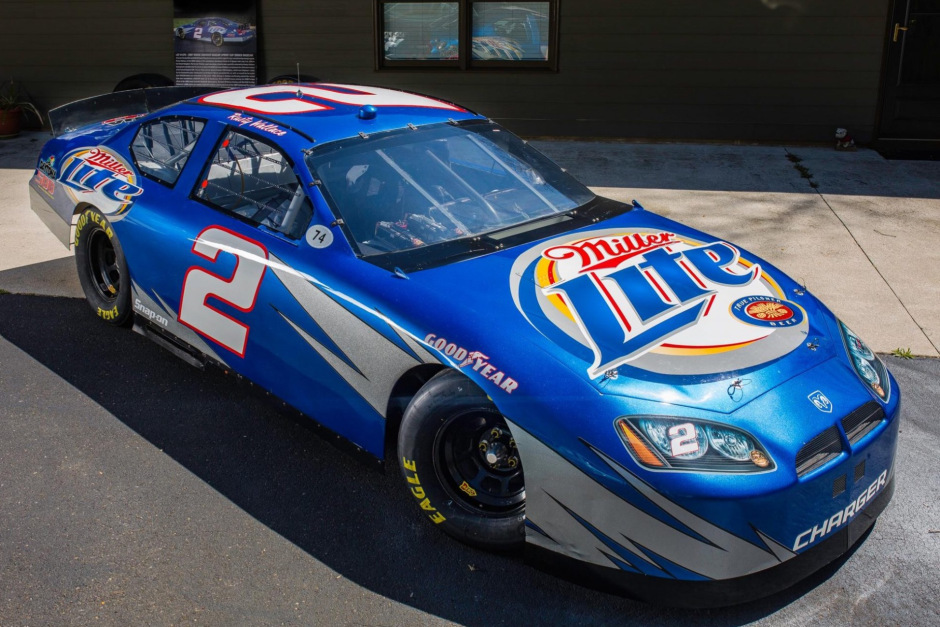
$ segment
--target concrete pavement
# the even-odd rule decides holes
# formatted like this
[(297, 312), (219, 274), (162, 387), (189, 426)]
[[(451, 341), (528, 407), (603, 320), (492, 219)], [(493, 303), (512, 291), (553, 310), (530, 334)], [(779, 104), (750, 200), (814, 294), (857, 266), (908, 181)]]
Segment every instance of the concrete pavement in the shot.
[(0, 289), (15, 293), (28, 293), (55, 296), (70, 296), (81, 297), (82, 293), (75, 270), (71, 252), (65, 248), (30, 209), (27, 183), (33, 173), (41, 146), (51, 137), (46, 133), (25, 133), (18, 138), (0, 141)]
[[(940, 161), (887, 161), (874, 151), (841, 152), (821, 147), (747, 146), (560, 141), (533, 141), (535, 145), (600, 194), (629, 202), (634, 197), (648, 209), (748, 248), (803, 283), (879, 353), (908, 348), (916, 355), (940, 358)], [(0, 289), (15, 293), (81, 297), (81, 292), (69, 253), (29, 210), (26, 186), (46, 134), (34, 133), (0, 143)]]

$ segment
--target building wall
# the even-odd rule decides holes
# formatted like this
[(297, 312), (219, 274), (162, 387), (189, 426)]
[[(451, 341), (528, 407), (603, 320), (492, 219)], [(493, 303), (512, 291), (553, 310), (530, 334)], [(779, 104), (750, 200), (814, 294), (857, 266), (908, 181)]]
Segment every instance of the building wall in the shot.
[[(561, 0), (559, 71), (374, 70), (373, 3), (369, 0), (260, 0), (261, 76), (294, 72), (298, 61), (302, 72), (327, 80), (392, 86), (434, 94), (484, 112), (513, 129), (528, 135), (743, 141), (829, 141), (836, 126), (847, 126), (861, 142), (871, 139), (877, 113), (889, 0)], [(172, 0), (0, 0), (5, 35), (0, 40), (0, 77), (14, 76), (24, 82), (38, 104), (46, 108), (113, 89), (119, 79), (135, 72), (154, 72), (173, 76)]]
[(134, 73), (155, 72), (172, 77), (174, 68), (172, 30), (172, 0), (0, 0), (0, 21), (2, 25), (0, 40), (0, 80), (8, 80), (12, 77), (23, 83), (40, 109), (46, 109), (79, 99), (111, 91), (120, 79)]

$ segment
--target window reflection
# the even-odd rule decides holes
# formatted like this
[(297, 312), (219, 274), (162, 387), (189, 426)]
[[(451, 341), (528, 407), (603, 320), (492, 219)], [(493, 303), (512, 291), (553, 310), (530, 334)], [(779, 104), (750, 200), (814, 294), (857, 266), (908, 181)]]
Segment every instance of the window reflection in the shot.
[(473, 60), (528, 60), (543, 61), (548, 59), (549, 2), (474, 2), (472, 6), (473, 33), (472, 50)]
[(458, 58), (459, 11), (457, 2), (431, 3), (402, 2), (384, 4), (384, 59), (389, 60), (445, 60)]

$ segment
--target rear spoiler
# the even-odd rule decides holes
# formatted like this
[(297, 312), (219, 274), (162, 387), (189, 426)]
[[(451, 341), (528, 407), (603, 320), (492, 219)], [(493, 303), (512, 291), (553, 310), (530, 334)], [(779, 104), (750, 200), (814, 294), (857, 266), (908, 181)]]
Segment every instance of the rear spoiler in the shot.
[(72, 131), (83, 126), (125, 116), (143, 115), (173, 104), (222, 89), (218, 87), (188, 87), (172, 86), (121, 91), (79, 100), (50, 110), (49, 115), (53, 136)]

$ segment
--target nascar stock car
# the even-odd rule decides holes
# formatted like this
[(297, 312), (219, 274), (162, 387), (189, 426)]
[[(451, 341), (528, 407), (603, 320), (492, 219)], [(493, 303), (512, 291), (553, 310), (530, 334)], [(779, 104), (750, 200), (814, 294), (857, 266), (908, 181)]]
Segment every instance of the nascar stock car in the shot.
[(101, 123), (106, 96), (51, 112), (56, 136), (43, 147), (30, 187), (32, 207), (64, 244), (74, 246), (78, 274), (91, 309), (108, 324), (130, 326), (195, 365), (214, 364), (244, 376), (378, 460), (390, 452), (403, 476), (403, 488), (429, 523), (473, 546), (498, 550), (524, 549), (528, 560), (577, 580), (657, 602), (691, 606), (727, 605), (779, 591), (843, 554), (867, 531), (893, 495), (900, 395), (893, 378), (864, 342), (802, 286), (744, 249), (633, 206), (597, 196), (525, 142), (490, 120), (449, 102), (383, 88), (314, 83), (266, 86), (202, 94), (159, 109), (151, 100)]
[(209, 42), (220, 48), (224, 43), (243, 43), (252, 40), (255, 36), (255, 32), (250, 25), (242, 24), (225, 18), (215, 17), (209, 17), (196, 20), (190, 23), (181, 25), (174, 28), (174, 33), (176, 37), (182, 40), (188, 39)]

